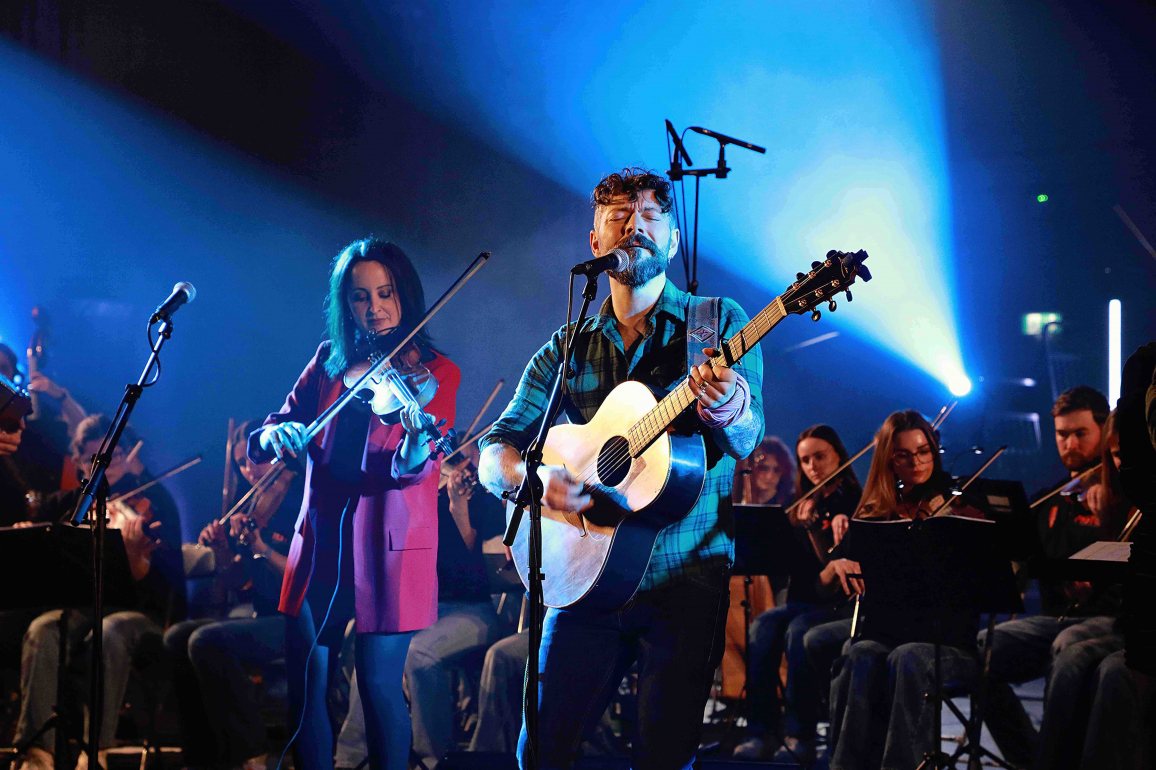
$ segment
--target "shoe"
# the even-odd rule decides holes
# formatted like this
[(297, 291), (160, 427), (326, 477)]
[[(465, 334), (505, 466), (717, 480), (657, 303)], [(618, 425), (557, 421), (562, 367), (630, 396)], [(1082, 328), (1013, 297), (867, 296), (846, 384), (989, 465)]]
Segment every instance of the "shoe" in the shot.
[[(97, 751), (97, 759), (99, 767), (103, 770), (108, 770), (108, 750), (104, 749)], [(76, 770), (88, 770), (89, 764), (87, 749), (80, 754), (77, 761)]]
[(34, 746), (30, 748), (24, 756), (23, 762), (19, 766), (19, 770), (54, 770), (54, 759), (53, 754), (42, 748)]
[(766, 738), (763, 736), (754, 736), (736, 746), (733, 752), (733, 757), (737, 759), (750, 760), (760, 760), (767, 754), (769, 745), (774, 738)]
[(787, 736), (784, 740), (782, 745), (772, 758), (772, 762), (797, 763), (806, 767), (811, 765), (815, 762), (816, 752), (812, 743), (802, 741), (792, 736)]

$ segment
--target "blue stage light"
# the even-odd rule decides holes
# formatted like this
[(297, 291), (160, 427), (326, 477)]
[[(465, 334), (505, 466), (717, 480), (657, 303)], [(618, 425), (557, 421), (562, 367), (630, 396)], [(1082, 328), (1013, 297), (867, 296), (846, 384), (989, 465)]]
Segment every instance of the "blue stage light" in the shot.
[[(459, 4), (453, 14), (431, 12), (409, 47), (418, 69), (440, 88), (414, 88), (406, 95), (438, 114), (448, 114), (490, 143), (586, 197), (599, 175), (634, 162), (666, 168), (665, 117), (679, 128), (698, 124), (769, 148), (765, 156), (728, 147), (729, 178), (704, 182), (700, 226), (702, 293), (725, 293), (728, 287), (712, 283), (711, 262), (749, 279), (768, 300), (814, 259), (832, 249), (869, 251), (875, 282), (855, 293), (855, 305), (823, 320), (872, 341), (918, 367), (949, 388), (960, 389), (965, 378), (954, 304), (948, 166), (945, 145), (942, 85), (932, 6), (910, 0), (830, 5), (800, 1), (705, 4), (691, 0), (594, 0), (559, 13), (555, 3), (497, 0), (493, 3)], [(712, 138), (689, 133), (686, 146), (698, 166), (713, 166), (719, 146)], [(517, 57), (505, 38), (517, 34)]]

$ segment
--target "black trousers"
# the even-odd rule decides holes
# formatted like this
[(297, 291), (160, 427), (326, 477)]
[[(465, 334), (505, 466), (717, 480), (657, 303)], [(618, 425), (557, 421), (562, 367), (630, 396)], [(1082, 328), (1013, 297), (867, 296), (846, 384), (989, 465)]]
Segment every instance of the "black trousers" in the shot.
[[(632, 767), (636, 770), (670, 770), (692, 766), (702, 730), (704, 705), (723, 652), (729, 593), (726, 580), (698, 581), (684, 579), (638, 594), (625, 608), (612, 614), (550, 609), (545, 615), (540, 664), (539, 703), (539, 769), (569, 767), (577, 757), (580, 740), (599, 720), (628, 668), (637, 660), (639, 665), (638, 698), (639, 720), (633, 742)], [(519, 764), (526, 767), (527, 735), (524, 723), (518, 746)]]

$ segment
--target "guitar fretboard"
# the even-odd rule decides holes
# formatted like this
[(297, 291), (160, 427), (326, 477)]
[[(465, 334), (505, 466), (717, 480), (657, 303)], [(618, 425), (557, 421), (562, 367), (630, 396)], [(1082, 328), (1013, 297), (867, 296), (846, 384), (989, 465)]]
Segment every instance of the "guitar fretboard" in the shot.
[[(696, 400), (687, 380), (684, 380), (626, 432), (631, 456), (637, 457), (668, 429), (672, 422)], [(736, 334), (721, 343), (724, 353), (711, 359), (712, 364), (726, 365), (728, 358), (733, 363), (742, 358), (787, 315), (780, 296), (757, 314)]]

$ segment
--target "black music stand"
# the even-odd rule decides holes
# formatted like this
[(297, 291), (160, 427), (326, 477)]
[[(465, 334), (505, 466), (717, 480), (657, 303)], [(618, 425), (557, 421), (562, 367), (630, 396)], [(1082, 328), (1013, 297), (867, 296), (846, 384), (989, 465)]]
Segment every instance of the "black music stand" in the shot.
[(926, 755), (920, 768), (954, 767), (954, 761), (940, 750), (941, 736), (942, 685), (939, 614), (943, 611), (967, 611), (990, 616), (975, 717), (968, 726), (968, 738), (972, 745), (969, 763), (977, 766), (980, 755), (986, 753), (979, 743), (995, 615), (1023, 612), (1023, 603), (1017, 588), (1006, 543), (1001, 539), (999, 525), (993, 521), (945, 515), (923, 520), (879, 521), (852, 519), (848, 533), (850, 557), (861, 565), (869, 612), (874, 606), (898, 610), (927, 610), (934, 614), (934, 710), (932, 751)]
[[(744, 577), (744, 598), (742, 603), (744, 618), (744, 647), (743, 654), (744, 672), (749, 678), (750, 666), (750, 630), (752, 611), (750, 591), (754, 576), (775, 576), (795, 574), (799, 566), (816, 557), (801, 542), (782, 505), (750, 504), (733, 504), (735, 528), (735, 557), (732, 575)], [(738, 714), (736, 709), (731, 726), (735, 726)]]
[[(92, 531), (63, 524), (39, 524), (23, 528), (0, 528), (0, 552), (6, 555), (0, 562), (0, 585), (20, 586), (21, 590), (0, 591), (0, 610), (27, 609), (61, 609), (56, 701), (53, 715), (27, 739), (16, 747), (18, 755), (24, 753), (49, 729), (56, 728), (55, 763), (56, 768), (72, 768), (74, 764), (68, 749), (68, 719), (64, 704), (67, 690), (64, 685), (68, 664), (68, 626), (71, 609), (91, 608), (94, 551)], [(114, 606), (134, 606), (136, 599), (136, 590), (123, 542), (118, 530), (108, 530), (104, 547), (104, 590), (108, 603)], [(91, 671), (90, 677), (103, 676), (103, 671)]]

